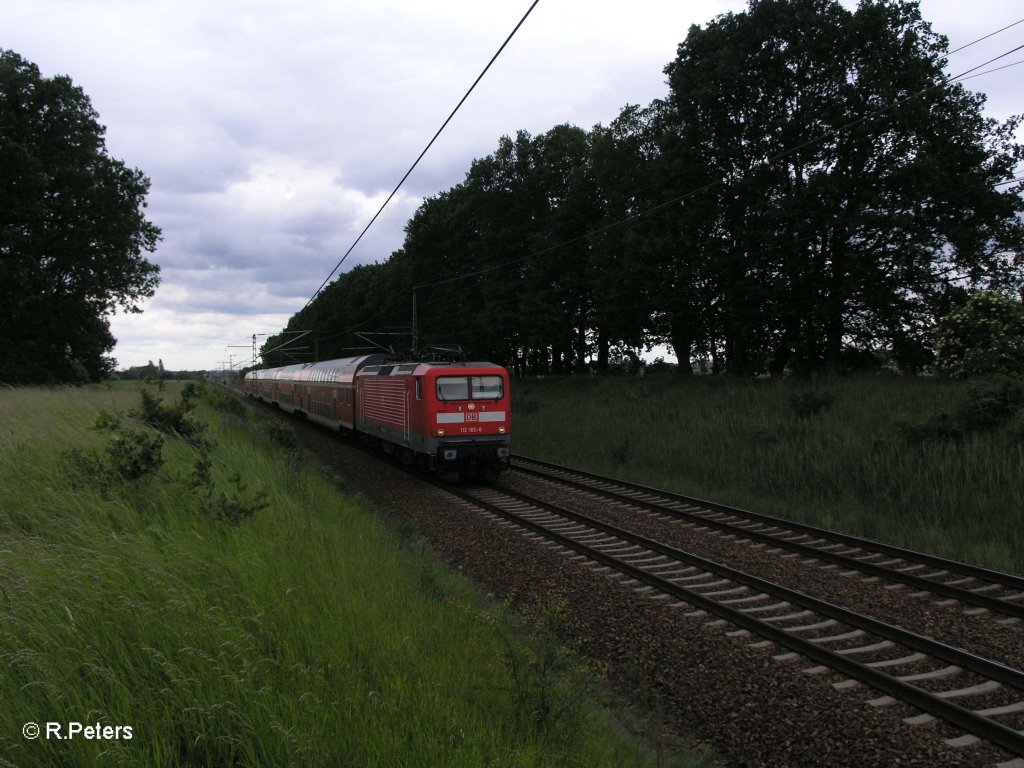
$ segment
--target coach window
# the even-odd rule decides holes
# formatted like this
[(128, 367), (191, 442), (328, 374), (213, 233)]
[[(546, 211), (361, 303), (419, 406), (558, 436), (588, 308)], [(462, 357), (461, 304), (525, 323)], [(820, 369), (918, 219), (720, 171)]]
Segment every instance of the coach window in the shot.
[(502, 378), (499, 376), (488, 375), (490, 376), (474, 376), (470, 377), (472, 396), (473, 399), (500, 399), (503, 393)]

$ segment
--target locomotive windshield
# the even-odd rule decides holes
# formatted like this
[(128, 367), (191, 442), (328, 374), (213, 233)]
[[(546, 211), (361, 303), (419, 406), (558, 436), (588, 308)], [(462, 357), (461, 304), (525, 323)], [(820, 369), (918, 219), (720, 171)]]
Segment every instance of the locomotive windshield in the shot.
[(437, 380), (437, 396), (439, 400), (464, 400), (468, 399), (468, 381), (467, 377), (439, 377)]
[(503, 393), (502, 380), (500, 376), (490, 375), (485, 376), (476, 376), (470, 377), (471, 387), (471, 394), (473, 399), (500, 399)]
[(487, 375), (483, 376), (451, 376), (437, 377), (437, 398), (443, 401), (477, 399), (488, 399), (497, 400), (503, 396), (503, 384), (501, 376)]

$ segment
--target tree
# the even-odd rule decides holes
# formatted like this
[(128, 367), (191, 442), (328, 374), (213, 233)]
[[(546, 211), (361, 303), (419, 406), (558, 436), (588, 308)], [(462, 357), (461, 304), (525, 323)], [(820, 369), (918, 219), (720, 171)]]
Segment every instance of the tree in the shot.
[(139, 171), (107, 156), (102, 127), (88, 97), (65, 76), (42, 78), (37, 67), (12, 51), (0, 50), (0, 336), (14, 353), (0, 357), (0, 382), (15, 383), (85, 381), (104, 377), (113, 370), (113, 360), (106, 355), (115, 345), (107, 320), (115, 308), (138, 313), (140, 300), (152, 296), (158, 283), (159, 267), (146, 260), (142, 253), (154, 251), (161, 231), (143, 216), (150, 181)]
[(916, 3), (899, 0), (864, 0), (851, 12), (834, 0), (751, 0), (747, 12), (720, 16), (704, 28), (693, 26), (667, 71), (671, 93), (665, 104), (664, 161), (668, 174), (682, 179), (688, 167), (691, 193), (675, 208), (681, 239), (665, 270), (670, 275), (703, 275), (703, 296), (664, 311), (693, 326), (694, 306), (709, 308), (696, 330), (713, 334), (709, 344), (723, 351), (728, 369), (738, 372), (836, 369), (850, 349), (918, 347), (925, 344), (949, 289), (1009, 286), (1020, 280), (1021, 264), (1011, 261), (1024, 242), (1021, 185), (1005, 188), (1024, 152), (1012, 139), (1018, 117), (1001, 124), (982, 118), (983, 97), (948, 81), (943, 71), (946, 42), (922, 20)]
[(473, 162), (464, 182), (424, 202), (408, 225), (400, 262), (408, 265), (414, 285), (425, 286), (419, 293), (419, 326), (423, 342), (461, 341), (479, 354), (519, 370), (564, 372), (585, 366), (595, 325), (591, 244), (585, 236), (601, 219), (591, 160), (591, 134), (575, 126), (560, 125), (537, 137), (520, 130), (514, 138), (502, 137), (495, 153)]
[[(659, 261), (651, 258), (652, 232), (636, 226), (627, 227), (620, 224), (638, 213), (643, 206), (657, 167), (658, 145), (652, 126), (654, 111), (628, 104), (608, 127), (597, 125), (591, 131), (591, 163), (600, 215), (587, 221), (587, 227), (597, 231), (588, 237), (591, 248), (588, 270), (592, 286), (593, 321), (596, 350), (596, 370), (603, 373), (609, 369), (612, 349), (617, 348), (633, 360), (635, 351), (649, 343), (655, 323), (655, 296), (665, 287), (657, 268)], [(683, 368), (688, 371), (689, 345), (679, 353)]]

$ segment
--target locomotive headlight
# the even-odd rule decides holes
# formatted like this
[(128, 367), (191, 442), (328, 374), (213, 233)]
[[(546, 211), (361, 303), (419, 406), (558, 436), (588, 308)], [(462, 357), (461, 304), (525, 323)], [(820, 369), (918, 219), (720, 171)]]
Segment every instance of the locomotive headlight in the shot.
[(505, 434), (506, 430), (504, 426), (498, 428), (498, 433), (501, 434)]
[(442, 429), (438, 429), (437, 431), (437, 435), (440, 437), (442, 437), (445, 435), (445, 431)]

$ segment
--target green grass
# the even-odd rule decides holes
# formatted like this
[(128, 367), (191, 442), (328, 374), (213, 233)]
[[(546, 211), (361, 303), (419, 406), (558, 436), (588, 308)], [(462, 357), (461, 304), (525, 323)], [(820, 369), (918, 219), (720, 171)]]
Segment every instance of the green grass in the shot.
[[(1024, 411), (1000, 415), (993, 426), (975, 426), (978, 416), (963, 416), (968, 405), (985, 402), (972, 389), (991, 384), (879, 376), (820, 380), (813, 389), (807, 382), (746, 380), (702, 376), (688, 381), (666, 373), (638, 378), (571, 378), (516, 381), (513, 387), (514, 451), (699, 497), (861, 535), (1009, 571), (1024, 572)], [(832, 406), (800, 418), (792, 400), (810, 391), (833, 398)], [(968, 425), (954, 436), (943, 435), (936, 424)]]
[[(189, 487), (203, 449), (174, 436), (165, 436), (162, 467), (151, 477), (130, 481), (83, 475), (62, 455), (75, 448), (102, 458), (111, 433), (90, 428), (101, 409), (122, 414), (122, 429), (144, 430), (126, 414), (139, 403), (134, 386), (109, 388), (0, 390), (0, 701), (0, 765), (63, 766), (624, 766), (678, 764), (610, 724), (584, 669), (546, 639), (529, 638), (503, 607), (484, 604), (469, 585), (448, 573), (404, 530), (341, 489), (341, 482), (304, 460), (289, 461), (257, 418), (228, 415), (202, 405), (215, 492), (254, 510), (259, 492), (268, 505), (234, 525), (214, 516), (202, 494)], [(131, 740), (25, 740), (22, 724), (51, 722), (131, 726)], [(537, 709), (538, 701), (560, 704), (546, 713)], [(228, 479), (239, 472), (245, 491)]]

